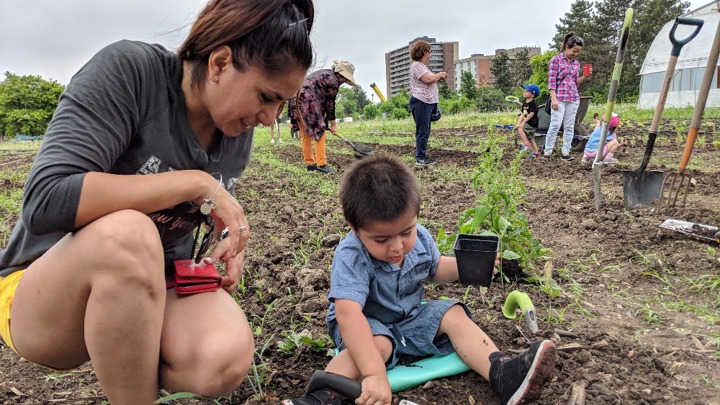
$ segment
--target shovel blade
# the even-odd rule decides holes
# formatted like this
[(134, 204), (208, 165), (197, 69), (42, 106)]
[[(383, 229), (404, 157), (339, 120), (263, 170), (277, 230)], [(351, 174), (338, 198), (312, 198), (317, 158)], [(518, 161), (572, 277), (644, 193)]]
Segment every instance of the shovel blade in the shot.
[(373, 155), (373, 150), (368, 146), (364, 144), (360, 143), (354, 143), (353, 145), (353, 149), (355, 158), (360, 159), (364, 158), (365, 157)]
[(624, 207), (630, 209), (642, 206), (649, 206), (660, 197), (664, 179), (664, 173), (660, 171), (644, 171), (640, 172), (636, 170), (634, 171), (623, 171), (623, 178)]

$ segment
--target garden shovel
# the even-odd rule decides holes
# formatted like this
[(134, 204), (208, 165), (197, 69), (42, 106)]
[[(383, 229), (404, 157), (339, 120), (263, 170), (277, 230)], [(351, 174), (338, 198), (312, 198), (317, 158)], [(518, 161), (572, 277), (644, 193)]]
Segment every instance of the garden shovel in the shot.
[(661, 191), (661, 208), (666, 208), (675, 207), (678, 198), (682, 195), (682, 207), (684, 207), (687, 199), (688, 191), (691, 181), (690, 176), (684, 173), (686, 166), (689, 161), (697, 135), (698, 129), (703, 116), (704, 111), (711, 85), (715, 75), (715, 71), (720, 53), (720, 20), (716, 29), (712, 46), (709, 53), (707, 63), (691, 121), (684, 152), (677, 173), (667, 176), (663, 183)]
[(339, 137), (349, 145), (353, 149), (355, 158), (360, 159), (368, 156), (373, 155), (373, 150), (368, 146), (364, 144), (360, 143), (354, 143), (349, 140), (341, 135), (336, 133), (335, 135)]
[(615, 104), (615, 100), (623, 67), (623, 63), (629, 35), (630, 28), (632, 24), (633, 12), (631, 7), (626, 10), (623, 26), (620, 35), (614, 68), (611, 81), (605, 113), (602, 124), (601, 135), (596, 155), (592, 167), (593, 174), (594, 194), (595, 206), (596, 210), (600, 209), (602, 199), (600, 177), (603, 155), (602, 151), (604, 150), (608, 129), (608, 124)]
[[(645, 172), (655, 143), (659, 125), (679, 54), (683, 46), (691, 41), (699, 32), (705, 20), (682, 17), (676, 19), (670, 31), (669, 36), (672, 46), (671, 54), (668, 64), (662, 88), (657, 103), (651, 125), (644, 155), (640, 166), (636, 169), (623, 171), (623, 182), (624, 206), (629, 209), (644, 205), (651, 205), (660, 195), (665, 174), (661, 171)], [(697, 27), (686, 39), (678, 40), (675, 36), (675, 32), (679, 25), (693, 25)]]

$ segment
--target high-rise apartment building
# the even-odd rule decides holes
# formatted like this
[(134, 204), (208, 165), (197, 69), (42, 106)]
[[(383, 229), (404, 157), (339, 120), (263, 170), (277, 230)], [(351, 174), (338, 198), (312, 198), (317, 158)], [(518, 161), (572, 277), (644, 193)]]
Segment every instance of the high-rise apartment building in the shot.
[[(385, 54), (386, 64), (386, 73), (387, 93), (388, 98), (400, 93), (404, 87), (410, 92), (409, 69), (412, 62), (409, 51), (413, 44), (421, 39), (431, 44), (431, 55), (429, 63), (429, 69), (435, 73), (452, 69), (458, 58), (459, 48), (459, 42), (438, 42), (435, 38), (423, 37), (418, 37), (409, 42), (406, 46), (393, 50)], [(456, 88), (455, 77), (450, 71), (446, 82), (450, 88)]]

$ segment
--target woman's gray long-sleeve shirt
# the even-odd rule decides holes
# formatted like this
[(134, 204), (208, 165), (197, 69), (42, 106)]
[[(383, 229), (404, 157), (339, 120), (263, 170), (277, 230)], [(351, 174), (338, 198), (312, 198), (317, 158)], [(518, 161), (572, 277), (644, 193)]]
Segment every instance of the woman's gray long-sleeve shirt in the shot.
[[(222, 173), (225, 188), (232, 191), (249, 160), (253, 141), (253, 129), (234, 137), (223, 136), (219, 146), (208, 154), (204, 150), (191, 129), (181, 88), (182, 63), (177, 55), (160, 46), (130, 41), (120, 41), (101, 50), (74, 76), (61, 97), (26, 183), (21, 215), (4, 250), (0, 251), (0, 277), (25, 268), (67, 234), (75, 231), (75, 222), (84, 174), (91, 172), (144, 175), (177, 170), (194, 169)], [(202, 216), (192, 201), (149, 214), (157, 226), (165, 251), (166, 262), (179, 258), (188, 258), (192, 245), (192, 232)]]

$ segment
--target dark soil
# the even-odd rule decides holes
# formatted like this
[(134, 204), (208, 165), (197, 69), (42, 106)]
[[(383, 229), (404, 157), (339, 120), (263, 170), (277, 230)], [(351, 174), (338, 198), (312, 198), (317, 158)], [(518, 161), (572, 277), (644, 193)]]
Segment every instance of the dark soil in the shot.
[[(553, 277), (565, 292), (558, 298), (550, 298), (534, 284), (494, 283), (484, 296), (478, 289), (458, 285), (428, 288), (428, 300), (444, 296), (467, 301), (477, 324), (487, 332), (501, 349), (514, 354), (528, 347), (528, 339), (553, 338), (559, 350), (555, 374), (538, 403), (549, 404), (583, 403), (572, 396), (584, 392), (586, 404), (720, 404), (720, 317), (720, 255), (717, 247), (658, 228), (667, 217), (720, 226), (720, 150), (713, 146), (711, 132), (695, 148), (687, 174), (693, 178), (685, 208), (671, 208), (668, 213), (649, 206), (627, 211), (623, 206), (623, 170), (636, 168), (643, 154), (647, 127), (630, 123), (622, 128), (631, 145), (619, 154), (620, 164), (601, 168), (603, 201), (599, 210), (594, 207), (592, 166), (574, 162), (557, 159), (527, 159), (522, 165), (527, 187), (526, 208), (533, 234), (553, 252), (550, 263), (537, 263), (536, 273), (552, 266)], [(299, 187), (278, 169), (255, 158), (238, 188), (239, 199), (245, 208), (253, 230), (245, 263), (246, 283), (238, 298), (258, 333), (256, 362), (264, 385), (265, 399), (257, 399), (249, 382), (219, 403), (277, 404), (280, 399), (299, 395), (315, 369), (322, 369), (328, 360), (326, 347), (314, 352), (309, 344), (302, 344), (290, 354), (282, 354), (277, 344), (292, 332), (308, 334), (317, 342), (324, 342), (330, 265), (335, 247), (346, 231), (336, 197)], [(455, 233), (461, 212), (474, 205), (476, 194), (468, 177), (452, 175), (472, 171), (480, 152), (477, 147), (488, 128), (435, 129), (431, 137), (431, 155), (440, 162), (435, 166), (416, 170), (425, 197), (420, 220), (435, 235), (441, 228)], [(90, 363), (68, 374), (56, 374), (24, 361), (0, 344), (0, 404), (66, 403), (83, 404), (105, 400)], [(500, 403), (489, 384), (471, 372), (439, 380), (396, 394), (396, 402), (404, 398), (422, 404), (496, 404)], [(522, 320), (508, 320), (501, 315), (504, 298), (515, 288), (529, 293), (536, 308), (540, 332), (534, 337)], [(649, 167), (670, 174), (676, 172), (684, 142), (671, 130), (662, 132)], [(376, 153), (398, 155), (410, 162), (415, 147), (409, 134), (387, 134), (388, 138), (404, 137), (405, 142), (367, 143)], [(353, 160), (351, 152), (342, 142), (328, 142), (329, 161), (338, 172), (327, 177), (335, 182)], [(274, 155), (289, 165), (303, 168), (299, 143), (286, 137), (283, 145), (274, 145)], [(10, 164), (26, 171), (32, 157), (21, 159), (7, 154), (0, 157), (0, 165)], [(23, 187), (8, 181), (1, 181), (0, 189)], [(265, 150), (271, 147), (264, 138), (256, 146)], [(509, 147), (506, 155), (509, 160), (515, 153)]]

